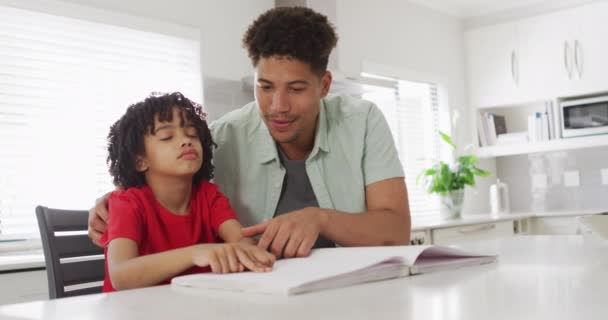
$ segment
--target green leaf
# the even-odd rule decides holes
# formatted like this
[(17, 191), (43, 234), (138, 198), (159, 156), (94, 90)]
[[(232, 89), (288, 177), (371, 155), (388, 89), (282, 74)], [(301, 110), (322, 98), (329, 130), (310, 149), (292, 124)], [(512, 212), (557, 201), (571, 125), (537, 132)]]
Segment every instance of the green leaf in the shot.
[(447, 143), (454, 149), (456, 149), (456, 147), (452, 140), (450, 136), (441, 131), (439, 131), (439, 133), (443, 140)]
[[(441, 161), (437, 163), (431, 168), (423, 170), (417, 177), (416, 183), (419, 183), (419, 179), (424, 180), (426, 189), (430, 193), (436, 193), (444, 195), (454, 190), (464, 189), (466, 185), (475, 186), (475, 176), (484, 177), (490, 176), (490, 173), (475, 166), (479, 159), (474, 155), (465, 155), (457, 158), (456, 162), (450, 165)], [(449, 136), (439, 130), (440, 137), (453, 148), (457, 148)]]
[(473, 173), (477, 176), (483, 177), (487, 177), (491, 175), (491, 173), (487, 171), (480, 169), (476, 167), (473, 168)]

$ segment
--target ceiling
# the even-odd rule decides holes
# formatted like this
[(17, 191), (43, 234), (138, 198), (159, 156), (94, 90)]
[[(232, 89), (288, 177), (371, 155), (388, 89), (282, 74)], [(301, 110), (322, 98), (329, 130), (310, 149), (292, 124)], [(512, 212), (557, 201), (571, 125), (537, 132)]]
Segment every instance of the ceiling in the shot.
[(499, 14), (506, 12), (533, 10), (537, 11), (543, 7), (549, 10), (557, 6), (563, 7), (580, 4), (586, 2), (592, 2), (589, 0), (409, 0), (412, 2), (441, 11), (460, 18), (467, 19), (480, 17)]

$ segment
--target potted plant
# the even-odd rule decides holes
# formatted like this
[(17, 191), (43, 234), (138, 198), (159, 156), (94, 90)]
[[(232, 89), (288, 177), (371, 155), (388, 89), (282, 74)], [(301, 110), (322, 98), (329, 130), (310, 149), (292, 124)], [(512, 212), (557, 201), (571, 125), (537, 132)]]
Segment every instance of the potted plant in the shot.
[[(475, 186), (475, 176), (484, 177), (488, 177), (490, 173), (475, 166), (478, 161), (477, 157), (473, 155), (464, 155), (458, 157), (456, 162), (451, 165), (441, 161), (430, 168), (423, 170), (418, 177), (417, 182), (422, 177), (429, 193), (435, 193), (439, 194), (441, 201), (441, 215), (445, 218), (458, 218), (461, 214), (464, 197), (464, 189), (466, 185)], [(452, 141), (451, 137), (439, 130), (440, 138), (454, 149), (456, 149), (455, 145)]]

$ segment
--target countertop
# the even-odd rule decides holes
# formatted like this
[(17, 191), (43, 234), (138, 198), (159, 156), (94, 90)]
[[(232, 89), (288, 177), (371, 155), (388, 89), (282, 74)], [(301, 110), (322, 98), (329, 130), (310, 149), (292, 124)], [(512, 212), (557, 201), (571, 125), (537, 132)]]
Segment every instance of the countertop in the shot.
[(77, 297), (0, 306), (0, 319), (64, 319), (76, 317), (82, 319), (166, 319), (170, 318), (189, 319), (317, 319), (468, 319), (537, 319), (541, 320), (582, 319), (605, 319), (608, 312), (606, 301), (608, 294), (608, 243), (591, 241), (583, 236), (523, 236), (510, 239), (498, 239), (462, 245), (464, 249), (498, 254), (497, 263), (363, 284), (293, 296), (261, 295), (175, 287), (169, 285), (130, 290), (107, 294), (97, 294)]
[(516, 212), (501, 214), (493, 214), (489, 213), (485, 214), (463, 214), (462, 217), (455, 219), (444, 219), (440, 218), (426, 219), (413, 219), (412, 224), (412, 231), (422, 231), (430, 229), (446, 228), (450, 227), (470, 225), (495, 222), (519, 220), (537, 217), (564, 217), (571, 216), (590, 215), (608, 212), (608, 209), (593, 209), (591, 210), (579, 210), (557, 211), (533, 212)]

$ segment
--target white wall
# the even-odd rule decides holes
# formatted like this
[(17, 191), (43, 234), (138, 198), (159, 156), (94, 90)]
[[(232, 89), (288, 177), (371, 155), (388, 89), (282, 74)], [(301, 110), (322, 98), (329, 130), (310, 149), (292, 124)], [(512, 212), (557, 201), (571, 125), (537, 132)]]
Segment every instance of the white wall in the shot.
[[(87, 18), (106, 23), (109, 16), (114, 17), (110, 23), (152, 31), (183, 35), (183, 31), (178, 26), (184, 26), (200, 30), (201, 46), (201, 67), (204, 78), (204, 106), (210, 120), (216, 119), (225, 113), (242, 106), (253, 99), (253, 93), (240, 89), (240, 81), (243, 77), (252, 73), (252, 66), (245, 50), (241, 45), (242, 35), (257, 16), (274, 6), (274, 0), (243, 1), (239, 0), (175, 0), (171, 1), (121, 0), (0, 0), (0, 5), (6, 5), (77, 18), (86, 12)], [(110, 15), (94, 15), (89, 8), (108, 11)]]
[[(371, 65), (389, 65), (397, 77), (410, 80), (418, 80), (433, 79), (440, 82), (447, 89), (449, 105), (452, 111), (452, 136), (461, 148), (473, 142), (474, 134), (471, 130), (470, 119), (465, 83), (463, 24), (460, 19), (403, 0), (336, 0), (336, 25), (340, 39), (338, 43), (338, 66), (341, 71), (348, 74), (358, 74)], [(467, 192), (464, 212), (482, 212), (488, 210), (487, 191), (490, 180), (480, 181), (476, 193)], [(493, 170), (494, 161), (483, 164)]]
[(241, 46), (241, 39), (247, 27), (258, 15), (274, 6), (274, 0), (258, 0), (252, 1), (230, 0), (183, 0), (161, 1), (135, 0), (68, 0), (54, 1), (32, 0), (1, 0), (0, 4), (12, 4), (18, 7), (28, 6), (42, 8), (54, 6), (53, 3), (70, 3), (132, 15), (159, 20), (176, 24), (200, 28), (202, 36), (202, 66), (205, 77), (209, 77), (234, 80), (239, 80), (244, 76), (250, 73), (252, 68), (245, 50)]

